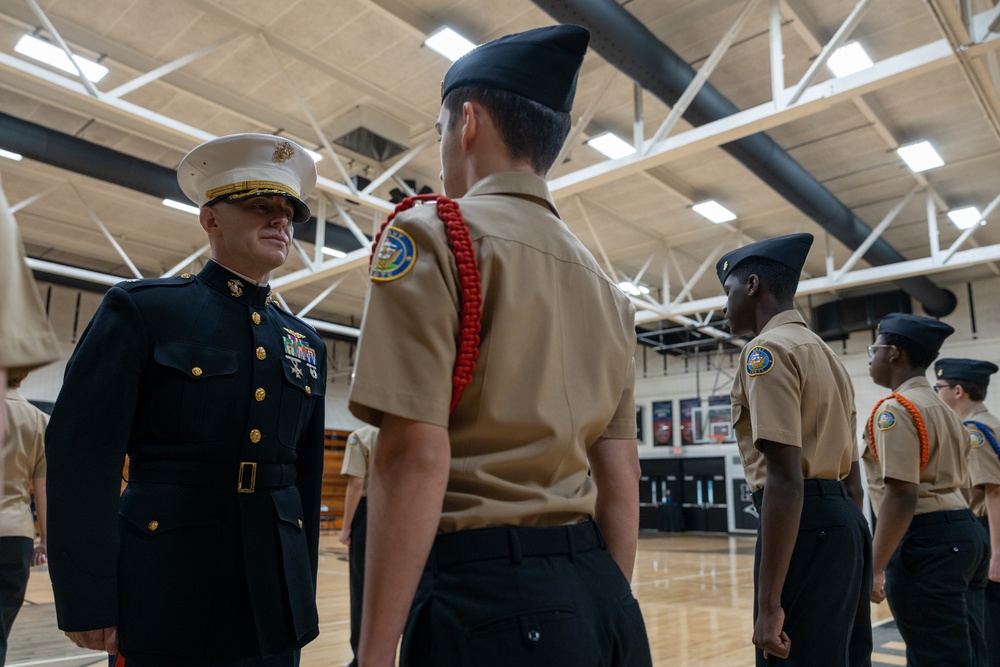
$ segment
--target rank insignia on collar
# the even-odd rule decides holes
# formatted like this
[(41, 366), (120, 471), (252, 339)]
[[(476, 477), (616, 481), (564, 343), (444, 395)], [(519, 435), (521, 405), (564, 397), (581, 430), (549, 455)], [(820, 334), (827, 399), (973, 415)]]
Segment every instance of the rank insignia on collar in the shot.
[(370, 280), (380, 282), (387, 282), (396, 280), (404, 276), (414, 266), (417, 255), (415, 244), (411, 236), (401, 229), (391, 227), (386, 230), (371, 266)]
[(883, 431), (888, 430), (894, 427), (896, 423), (896, 418), (894, 414), (891, 410), (885, 409), (877, 416), (877, 425), (878, 429)]
[(271, 305), (275, 300), (273, 296), (273, 291), (269, 290), (269, 291), (265, 299), (265, 306)]
[(230, 290), (232, 296), (237, 297), (241, 297), (243, 293), (243, 283), (238, 279), (230, 279), (227, 284)]
[(757, 346), (752, 349), (748, 355), (746, 365), (746, 371), (749, 376), (754, 377), (765, 374), (772, 369), (774, 362), (773, 354), (766, 348), (761, 346)]

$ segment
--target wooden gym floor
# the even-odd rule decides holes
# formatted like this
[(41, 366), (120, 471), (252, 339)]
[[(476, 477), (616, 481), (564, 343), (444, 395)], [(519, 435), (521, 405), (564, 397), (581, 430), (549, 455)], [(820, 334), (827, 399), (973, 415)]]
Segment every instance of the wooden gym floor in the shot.
[[(747, 667), (754, 662), (749, 640), (751, 635), (753, 536), (721, 536), (679, 533), (645, 533), (641, 534), (633, 588), (643, 610), (656, 667)], [(56, 629), (52, 594), (45, 566), (33, 569), (24, 606), (13, 627), (7, 657), (7, 667), (30, 667), (48, 665), (55, 667), (78, 667), (107, 665), (107, 656), (77, 648)], [(345, 548), (337, 541), (335, 531), (322, 535), (318, 599), (321, 621), (321, 635), (303, 650), (302, 667), (336, 667), (350, 662), (348, 572)], [(872, 606), (875, 629), (874, 665), (905, 665), (902, 646), (886, 604)]]

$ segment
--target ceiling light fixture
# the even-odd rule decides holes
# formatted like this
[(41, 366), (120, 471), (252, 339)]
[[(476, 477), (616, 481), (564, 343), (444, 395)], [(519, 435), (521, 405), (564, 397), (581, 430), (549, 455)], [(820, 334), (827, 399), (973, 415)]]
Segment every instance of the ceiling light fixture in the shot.
[(169, 199), (164, 199), (161, 203), (165, 206), (196, 215), (199, 215), (200, 209), (194, 206)]
[(737, 216), (714, 200), (707, 200), (693, 205), (692, 208), (698, 214), (716, 224), (735, 220)]
[[(25, 34), (17, 42), (14, 48), (16, 52), (34, 59), (78, 77), (78, 72), (63, 50), (55, 45), (31, 35)], [(109, 69), (95, 62), (75, 55), (74, 59), (87, 78), (92, 82), (97, 83), (108, 73)]]
[(618, 288), (625, 293), (634, 296), (639, 296), (643, 294), (649, 294), (650, 290), (646, 287), (641, 285), (637, 285), (629, 281), (623, 281), (618, 284)]
[(949, 218), (958, 229), (965, 230), (975, 226), (982, 218), (981, 212), (975, 206), (969, 206), (948, 211), (947, 215)]
[(587, 141), (587, 145), (591, 147), (607, 157), (611, 159), (617, 159), (634, 154), (636, 150), (633, 146), (620, 138), (611, 132), (606, 132)]
[(827, 66), (836, 77), (840, 78), (872, 67), (874, 63), (860, 43), (855, 41), (842, 46), (831, 55), (827, 62)]
[(23, 158), (23, 156), (17, 153), (1, 149), (0, 148), (0, 157), (2, 157), (14, 161), (21, 161)]
[(928, 140), (919, 142), (899, 147), (896, 152), (913, 172), (920, 172), (939, 167), (944, 165), (944, 161), (932, 146)]
[(345, 252), (328, 247), (322, 247), (322, 253), (330, 255), (336, 258), (342, 258), (347, 256)]
[(476, 44), (463, 37), (449, 27), (444, 27), (427, 38), (424, 42), (424, 44), (453, 62), (457, 60), (467, 53), (476, 48)]

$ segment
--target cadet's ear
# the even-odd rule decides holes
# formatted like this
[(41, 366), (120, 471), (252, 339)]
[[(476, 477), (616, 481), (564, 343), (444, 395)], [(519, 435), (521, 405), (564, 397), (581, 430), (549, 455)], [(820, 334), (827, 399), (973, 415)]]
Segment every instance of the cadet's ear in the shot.
[(760, 280), (758, 274), (751, 274), (748, 278), (746, 285), (747, 291), (748, 296), (753, 296), (759, 291), (760, 287)]

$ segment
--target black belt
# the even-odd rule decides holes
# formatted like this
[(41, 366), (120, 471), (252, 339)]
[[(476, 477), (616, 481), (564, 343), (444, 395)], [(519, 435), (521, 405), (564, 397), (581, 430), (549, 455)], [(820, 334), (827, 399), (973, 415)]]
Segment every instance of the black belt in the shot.
[(278, 488), (293, 485), (296, 480), (296, 468), (294, 464), (265, 463), (251, 462), (225, 463), (161, 460), (148, 461), (131, 459), (129, 465), (129, 482), (137, 482), (230, 488), (234, 487), (238, 493), (252, 493), (258, 488)]
[[(813, 496), (835, 496), (848, 497), (845, 485), (840, 481), (835, 480), (813, 479), (803, 479), (803, 493), (804, 497)], [(752, 501), (755, 508), (760, 509), (764, 493), (764, 487), (752, 493)]]
[(910, 528), (918, 528), (947, 522), (952, 523), (967, 521), (973, 521), (975, 518), (969, 509), (958, 509), (956, 510), (944, 510), (915, 515), (911, 521)]
[(445, 568), (465, 563), (496, 559), (507, 559), (518, 564), (526, 557), (554, 556), (565, 555), (572, 560), (575, 554), (606, 548), (606, 544), (597, 524), (591, 520), (577, 524), (548, 527), (500, 527), (470, 530), (441, 534), (436, 537), (428, 562), (431, 567)]

